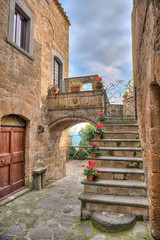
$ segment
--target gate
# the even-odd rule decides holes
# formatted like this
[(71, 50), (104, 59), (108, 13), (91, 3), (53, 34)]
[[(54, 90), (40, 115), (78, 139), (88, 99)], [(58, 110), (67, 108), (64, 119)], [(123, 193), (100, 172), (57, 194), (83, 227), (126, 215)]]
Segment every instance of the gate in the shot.
[(108, 85), (104, 91), (104, 113), (108, 120), (125, 120), (132, 119), (137, 120), (137, 113), (136, 94), (136, 87), (134, 87), (133, 83), (133, 79), (131, 79), (127, 84), (122, 80), (117, 81), (116, 83), (112, 83)]

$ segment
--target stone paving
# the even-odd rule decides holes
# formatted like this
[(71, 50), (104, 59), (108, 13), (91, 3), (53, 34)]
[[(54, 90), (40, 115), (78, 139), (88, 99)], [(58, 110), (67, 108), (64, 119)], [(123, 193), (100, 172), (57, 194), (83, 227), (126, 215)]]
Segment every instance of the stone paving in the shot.
[(41, 191), (32, 191), (1, 207), (2, 212), (0, 214), (0, 240), (61, 240), (65, 239), (70, 240), (126, 240), (134, 239), (139, 240), (151, 240), (152, 238), (149, 231), (148, 222), (138, 221), (134, 227), (131, 230), (119, 233), (102, 233), (92, 227), (90, 220), (81, 222), (80, 217), (80, 202), (78, 199), (79, 192), (83, 191), (83, 187), (80, 183), (83, 177), (82, 169), (81, 167), (82, 161), (72, 161), (67, 164), (67, 177), (64, 178), (47, 187)]

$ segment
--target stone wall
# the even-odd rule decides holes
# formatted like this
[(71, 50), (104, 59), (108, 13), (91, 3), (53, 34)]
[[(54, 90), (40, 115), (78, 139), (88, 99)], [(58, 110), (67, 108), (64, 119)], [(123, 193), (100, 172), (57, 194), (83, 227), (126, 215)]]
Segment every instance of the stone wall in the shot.
[[(39, 1), (19, 0), (32, 14), (34, 17), (34, 28), (33, 57), (31, 58), (6, 41), (8, 34), (8, 30), (9, 0), (1, 0), (0, 3), (0, 118), (6, 115), (13, 114), (19, 115), (27, 121), (25, 151), (25, 171), (26, 183), (32, 181), (32, 169), (39, 164), (43, 165), (47, 165), (47, 179), (49, 176), (50, 168), (52, 169), (52, 173), (55, 177), (51, 176), (52, 179), (58, 179), (65, 175), (65, 163), (56, 162), (55, 154), (57, 154), (64, 159), (65, 149), (62, 133), (51, 133), (48, 127), (47, 112), (47, 103), (48, 87), (51, 83), (52, 75), (52, 50), (58, 53), (62, 58), (64, 62), (64, 77), (68, 77), (69, 47), (69, 22), (65, 16), (65, 15), (57, 0), (48, 1), (44, 0)], [(44, 124), (46, 130), (42, 133), (38, 134), (37, 127), (38, 124)], [(57, 138), (59, 138), (60, 144), (60, 152), (56, 153), (57, 143)], [(48, 158), (53, 163), (51, 168), (47, 161)], [(48, 153), (48, 145), (53, 147)], [(52, 139), (50, 144), (48, 139)], [(47, 157), (50, 153), (51, 158)], [(56, 167), (53, 169), (54, 162)]]
[(134, 120), (135, 116), (135, 97), (134, 95), (132, 96), (128, 96), (128, 98), (123, 100), (123, 116), (124, 120), (126, 118), (133, 118)]
[(107, 108), (107, 113), (108, 119), (114, 119), (123, 118), (123, 105), (121, 104), (110, 104), (108, 101)]
[(96, 75), (90, 75), (92, 76), (88, 76), (76, 77), (68, 78), (64, 79), (65, 85), (65, 92), (70, 92), (70, 87), (72, 83), (81, 83), (83, 84), (88, 83), (92, 83), (92, 88), (94, 91), (95, 87), (95, 82), (94, 80), (100, 76)]
[(140, 129), (142, 147), (143, 151), (144, 167), (146, 172), (148, 187), (148, 191), (150, 215), (150, 223), (153, 236), (160, 240), (160, 70), (159, 72), (160, 61), (160, 4), (159, 0), (142, 0), (144, 1), (134, 0), (132, 19), (133, 48), (133, 67), (135, 79), (135, 85), (137, 88), (137, 99), (138, 117)]

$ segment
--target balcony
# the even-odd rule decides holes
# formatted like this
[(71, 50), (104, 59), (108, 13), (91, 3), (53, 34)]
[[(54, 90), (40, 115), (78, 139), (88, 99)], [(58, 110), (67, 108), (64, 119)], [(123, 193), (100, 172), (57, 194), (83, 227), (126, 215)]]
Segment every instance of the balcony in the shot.
[(98, 108), (102, 108), (104, 107), (104, 103), (103, 90), (94, 90), (90, 91), (85, 91), (75, 92), (59, 93), (57, 94), (53, 93), (49, 93), (48, 98), (48, 110), (50, 111), (54, 110), (73, 109), (79, 109)]

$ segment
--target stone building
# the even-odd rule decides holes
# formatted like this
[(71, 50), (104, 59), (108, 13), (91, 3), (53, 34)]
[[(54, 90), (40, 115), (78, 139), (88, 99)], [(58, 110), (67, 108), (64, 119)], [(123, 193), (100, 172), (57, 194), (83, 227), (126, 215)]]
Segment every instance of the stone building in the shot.
[[(21, 188), (25, 185), (29, 185), (32, 180), (32, 171), (35, 166), (47, 166), (48, 179), (51, 178), (53, 166), (50, 166), (50, 154), (53, 158), (56, 154), (56, 148), (58, 143), (56, 132), (51, 137), (48, 129), (47, 116), (47, 98), (49, 84), (58, 83), (61, 92), (64, 87), (64, 78), (68, 77), (69, 53), (69, 28), (70, 22), (58, 0), (43, 0), (39, 1), (21, 0), (1, 0), (0, 3), (0, 116), (2, 128), (0, 138), (0, 175), (2, 191), (2, 197)], [(60, 161), (54, 166), (55, 180), (63, 176), (64, 163)], [(60, 159), (65, 153), (63, 150), (63, 140), (61, 140), (62, 151), (58, 152)], [(53, 140), (52, 149), (48, 149), (48, 141)], [(39, 125), (45, 131), (39, 134), (37, 129)]]
[(146, 173), (148, 186), (149, 212), (150, 223), (153, 236), (160, 240), (160, 0), (142, 0), (144, 1), (134, 0), (133, 3), (132, 23), (133, 45), (133, 63), (135, 79), (135, 85), (137, 89), (137, 99), (138, 115), (141, 138), (141, 141), (143, 152), (144, 165)]
[[(0, 197), (1, 199), (33, 183), (33, 169), (40, 167), (46, 167), (46, 179), (47, 183), (57, 180), (65, 176), (66, 172), (66, 129), (74, 124), (87, 121), (95, 125), (99, 111), (103, 109), (103, 90), (96, 91), (93, 84), (93, 91), (88, 92), (73, 93), (69, 92), (71, 82), (92, 83), (97, 76), (78, 77), (69, 79), (68, 76), (69, 54), (69, 28), (70, 22), (58, 0), (43, 0), (39, 1), (23, 0), (1, 0), (0, 3), (0, 119), (1, 123), (0, 140), (0, 187), (2, 190)], [(51, 93), (49, 87), (52, 84), (58, 84), (60, 90), (58, 94)]]

